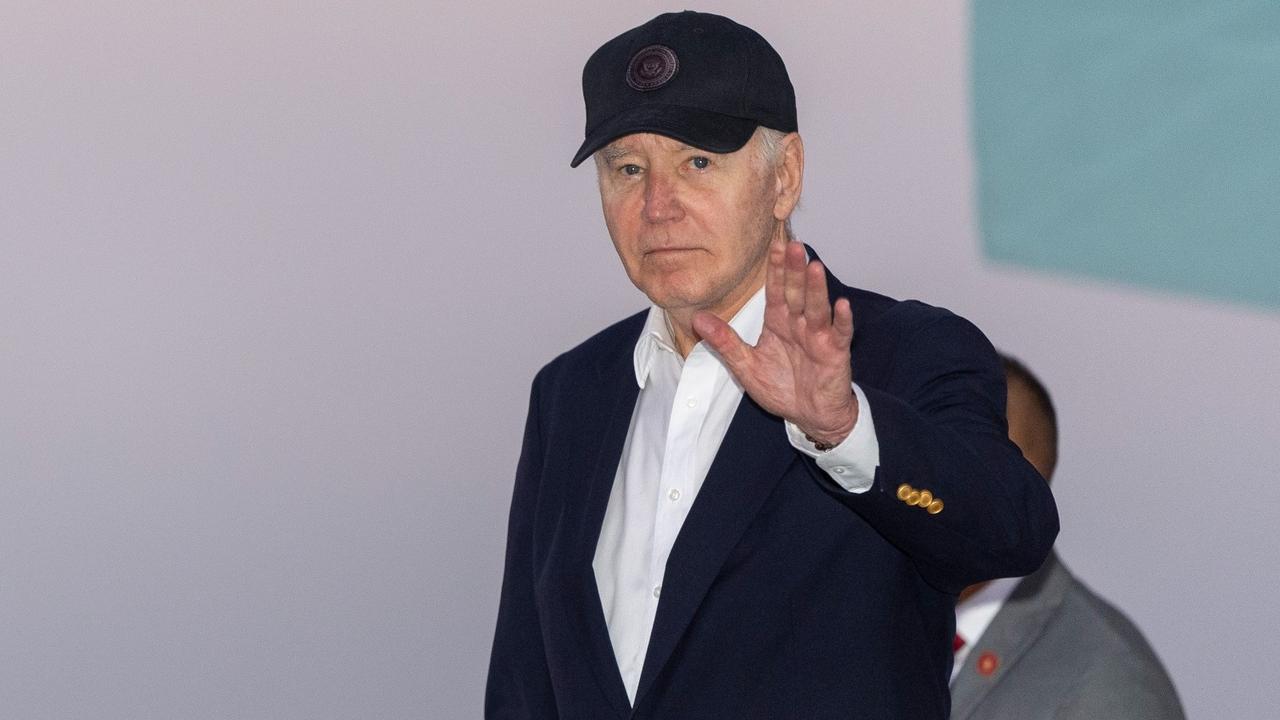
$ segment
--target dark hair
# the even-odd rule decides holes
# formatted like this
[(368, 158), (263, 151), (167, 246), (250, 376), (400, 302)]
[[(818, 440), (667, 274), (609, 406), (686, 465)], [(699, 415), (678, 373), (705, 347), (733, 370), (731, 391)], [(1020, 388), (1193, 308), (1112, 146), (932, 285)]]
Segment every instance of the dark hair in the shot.
[(1030, 391), (1035, 404), (1040, 412), (1049, 432), (1050, 440), (1050, 472), (1056, 467), (1058, 456), (1058, 428), (1055, 409), (1051, 397), (1043, 384), (1025, 365), (1015, 358), (1001, 353), (1000, 355), (1005, 373), (1007, 382), (1011, 383), (1015, 381), (1020, 382)]

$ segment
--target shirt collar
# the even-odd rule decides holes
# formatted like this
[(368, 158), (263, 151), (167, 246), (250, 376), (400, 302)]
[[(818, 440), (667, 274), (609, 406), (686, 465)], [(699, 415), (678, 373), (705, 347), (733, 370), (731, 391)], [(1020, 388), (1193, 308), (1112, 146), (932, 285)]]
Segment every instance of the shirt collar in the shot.
[(979, 640), (1022, 578), (1003, 578), (991, 581), (976, 593), (957, 606), (956, 613), (956, 631), (964, 640), (967, 645), (971, 646)]
[[(666, 317), (665, 311), (657, 305), (651, 305), (645, 324), (636, 343), (633, 356), (637, 385), (643, 390), (656, 358), (662, 353), (670, 353), (680, 360)], [(765, 291), (762, 286), (734, 316), (728, 323), (746, 344), (755, 345), (762, 331), (765, 306)], [(704, 344), (700, 342), (694, 346), (691, 354), (705, 348)]]

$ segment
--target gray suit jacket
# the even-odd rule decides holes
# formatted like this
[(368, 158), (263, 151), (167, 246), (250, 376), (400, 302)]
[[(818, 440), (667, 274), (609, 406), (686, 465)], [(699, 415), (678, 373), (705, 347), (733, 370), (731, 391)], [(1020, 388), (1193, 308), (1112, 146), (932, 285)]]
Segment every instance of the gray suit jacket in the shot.
[[(1171, 680), (1141, 633), (1122, 613), (1075, 579), (1054, 553), (1037, 572), (1023, 579), (971, 650), (952, 684), (952, 720), (1183, 720), (1184, 716)], [(980, 664), (990, 672), (986, 675), (979, 671)]]

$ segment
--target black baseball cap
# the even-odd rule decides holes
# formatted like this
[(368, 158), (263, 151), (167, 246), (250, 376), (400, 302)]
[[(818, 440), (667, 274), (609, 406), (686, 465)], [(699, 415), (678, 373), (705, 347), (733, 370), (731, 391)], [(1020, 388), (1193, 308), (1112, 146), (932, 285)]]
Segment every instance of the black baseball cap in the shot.
[(794, 90), (781, 57), (762, 36), (751, 29), (722, 16), (688, 11), (664, 14), (605, 43), (588, 59), (583, 72), (583, 92), (586, 109), (585, 139), (571, 163), (574, 168), (593, 153), (619, 137), (638, 132), (662, 134), (698, 148), (720, 153), (735, 152), (748, 142), (758, 125), (789, 133), (797, 130)]

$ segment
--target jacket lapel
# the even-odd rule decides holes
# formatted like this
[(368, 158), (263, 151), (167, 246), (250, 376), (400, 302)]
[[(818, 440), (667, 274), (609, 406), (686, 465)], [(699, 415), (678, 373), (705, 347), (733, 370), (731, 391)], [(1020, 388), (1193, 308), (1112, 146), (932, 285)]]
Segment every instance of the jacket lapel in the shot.
[(567, 620), (578, 623), (577, 637), (585, 638), (587, 645), (584, 649), (603, 693), (608, 699), (618, 717), (628, 717), (631, 708), (613, 650), (594, 573), (593, 562), (596, 547), (639, 390), (635, 379), (631, 353), (641, 325), (637, 324), (636, 333), (626, 333), (627, 339), (599, 364), (593, 403), (602, 410), (593, 417), (582, 417), (584, 432), (600, 436), (599, 450), (593, 462), (586, 462), (590, 470), (586, 489), (587, 497), (574, 537), (572, 555), (573, 574), (578, 576), (576, 609)]
[(660, 599), (636, 695), (638, 707), (667, 662), (727, 557), (789, 466), (798, 456), (787, 440), (781, 419), (769, 414), (744, 395), (695, 501), (674, 543), (665, 571)]
[[(962, 720), (971, 716), (990, 692), (1012, 669), (1021, 656), (1032, 646), (1061, 604), (1070, 578), (1053, 553), (1040, 570), (1024, 579), (1014, 590), (991, 624), (973, 646), (952, 686), (952, 718)], [(987, 676), (980, 675), (976, 669), (977, 659), (985, 652), (993, 652), (1000, 660), (994, 674)]]

